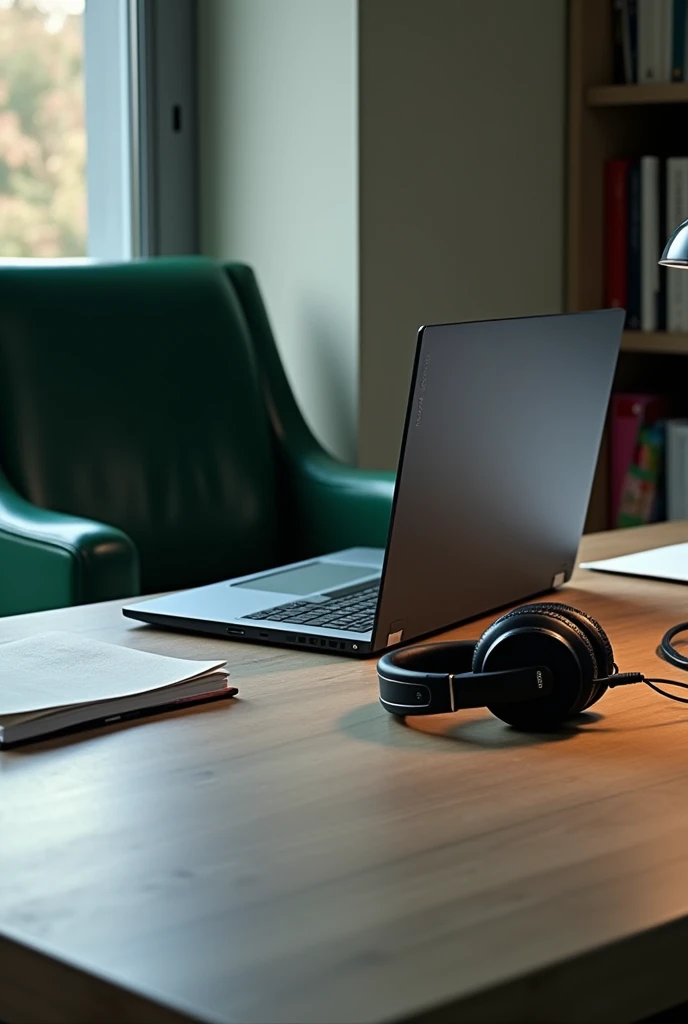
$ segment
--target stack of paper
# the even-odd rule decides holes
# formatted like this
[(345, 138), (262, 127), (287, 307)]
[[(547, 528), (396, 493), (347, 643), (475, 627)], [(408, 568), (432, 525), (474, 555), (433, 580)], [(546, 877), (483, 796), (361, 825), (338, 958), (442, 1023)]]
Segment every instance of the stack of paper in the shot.
[(221, 661), (207, 662), (190, 661), (151, 654), (60, 632), (51, 632), (0, 645), (0, 747), (83, 725), (108, 722), (186, 701), (234, 695), (238, 690), (229, 686), (226, 663)]

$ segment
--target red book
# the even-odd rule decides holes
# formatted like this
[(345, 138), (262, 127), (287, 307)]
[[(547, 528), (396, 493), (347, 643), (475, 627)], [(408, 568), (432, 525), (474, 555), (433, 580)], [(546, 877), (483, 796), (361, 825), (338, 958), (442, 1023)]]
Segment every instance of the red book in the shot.
[(630, 161), (626, 159), (614, 159), (606, 162), (605, 167), (605, 307), (626, 308), (628, 296), (627, 281), (628, 253), (628, 172)]

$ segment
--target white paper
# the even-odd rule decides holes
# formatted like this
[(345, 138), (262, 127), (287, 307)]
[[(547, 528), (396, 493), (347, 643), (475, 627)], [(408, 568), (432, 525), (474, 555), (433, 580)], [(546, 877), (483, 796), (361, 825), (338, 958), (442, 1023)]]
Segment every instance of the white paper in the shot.
[(580, 563), (581, 568), (633, 575), (643, 577), (664, 579), (681, 582), (688, 582), (688, 543), (680, 543), (607, 559)]
[(87, 703), (129, 696), (174, 685), (221, 669), (226, 663), (222, 661), (199, 662), (151, 654), (58, 631), (45, 633), (0, 645), (0, 716), (45, 710), (58, 706)]

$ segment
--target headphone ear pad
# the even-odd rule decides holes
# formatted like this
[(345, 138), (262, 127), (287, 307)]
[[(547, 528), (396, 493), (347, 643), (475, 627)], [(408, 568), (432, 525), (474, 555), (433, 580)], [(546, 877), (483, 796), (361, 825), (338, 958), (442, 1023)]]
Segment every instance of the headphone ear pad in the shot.
[[(536, 606), (542, 609), (563, 615), (583, 632), (589, 641), (593, 649), (597, 668), (595, 679), (611, 676), (615, 671), (614, 653), (610, 640), (599, 622), (591, 616), (581, 610), (565, 604), (556, 602), (548, 602)], [(608, 688), (607, 684), (595, 682), (589, 699), (581, 710), (585, 710), (599, 700)]]
[(516, 728), (550, 730), (559, 726), (565, 720), (577, 714), (596, 699), (594, 680), (599, 674), (595, 650), (584, 630), (563, 612), (535, 604), (521, 607), (498, 618), (483, 634), (476, 645), (473, 658), (473, 672), (491, 672), (539, 665), (548, 667), (554, 678), (554, 687), (549, 695), (528, 701), (508, 702), (487, 706), (496, 716)]

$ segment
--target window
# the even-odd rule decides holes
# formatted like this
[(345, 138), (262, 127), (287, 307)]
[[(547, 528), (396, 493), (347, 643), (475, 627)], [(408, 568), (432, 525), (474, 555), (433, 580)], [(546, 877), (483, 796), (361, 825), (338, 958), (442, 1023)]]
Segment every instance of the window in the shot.
[(196, 223), (195, 0), (0, 0), (0, 259), (88, 257), (119, 260), (136, 256), (197, 251)]
[(0, 0), (0, 257), (49, 257), (82, 256), (87, 252), (86, 140), (84, 88), (84, 0)]

